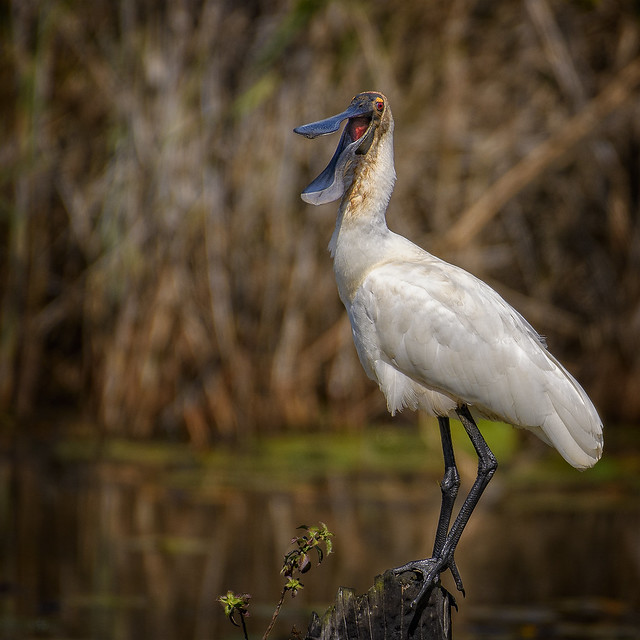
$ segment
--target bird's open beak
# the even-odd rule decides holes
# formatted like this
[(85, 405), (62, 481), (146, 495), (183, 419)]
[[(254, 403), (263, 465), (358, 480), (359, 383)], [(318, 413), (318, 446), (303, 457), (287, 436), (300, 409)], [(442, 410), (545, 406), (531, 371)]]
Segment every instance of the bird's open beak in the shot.
[(328, 203), (339, 199), (344, 193), (344, 171), (347, 161), (356, 153), (367, 153), (373, 139), (372, 114), (372, 107), (370, 102), (354, 101), (347, 110), (339, 114), (323, 120), (295, 128), (294, 132), (310, 139), (337, 132), (344, 120), (348, 120), (336, 150), (330, 162), (321, 174), (302, 192), (301, 197), (307, 203), (317, 205)]

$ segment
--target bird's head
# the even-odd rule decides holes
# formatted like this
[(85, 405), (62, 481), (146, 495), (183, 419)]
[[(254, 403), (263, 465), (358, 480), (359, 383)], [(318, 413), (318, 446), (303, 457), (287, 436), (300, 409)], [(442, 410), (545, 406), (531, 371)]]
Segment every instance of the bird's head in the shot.
[(346, 110), (332, 117), (295, 128), (294, 132), (308, 138), (314, 138), (338, 131), (343, 121), (347, 122), (334, 155), (326, 168), (301, 194), (302, 199), (308, 203), (318, 205), (335, 201), (343, 196), (350, 183), (346, 176), (351, 175), (358, 165), (369, 162), (377, 155), (381, 140), (393, 131), (393, 121), (386, 96), (378, 92), (364, 92), (355, 96)]

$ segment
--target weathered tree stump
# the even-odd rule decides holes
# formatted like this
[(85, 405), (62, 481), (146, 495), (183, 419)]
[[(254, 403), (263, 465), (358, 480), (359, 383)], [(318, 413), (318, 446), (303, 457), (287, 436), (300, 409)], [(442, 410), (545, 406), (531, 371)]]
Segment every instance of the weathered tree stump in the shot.
[(434, 587), (426, 600), (415, 610), (411, 605), (421, 586), (420, 581), (408, 573), (397, 576), (390, 570), (375, 578), (374, 584), (365, 595), (356, 595), (353, 589), (341, 587), (338, 591), (335, 602), (320, 619), (317, 613), (313, 614), (305, 640), (451, 640), (451, 607), (455, 602), (450, 594), (440, 586)]

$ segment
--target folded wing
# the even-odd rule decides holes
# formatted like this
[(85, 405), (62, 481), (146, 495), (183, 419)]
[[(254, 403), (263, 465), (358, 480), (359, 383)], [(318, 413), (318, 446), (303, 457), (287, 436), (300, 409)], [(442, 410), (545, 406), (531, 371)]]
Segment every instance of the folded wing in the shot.
[[(370, 271), (355, 294), (350, 311), (356, 345), (365, 369), (374, 374), (388, 398), (401, 387), (406, 397), (403, 404), (423, 406), (434, 411), (434, 399), (440, 395), (450, 399), (452, 405), (466, 403), (485, 416), (528, 429), (555, 447), (568, 462), (578, 468), (590, 467), (600, 458), (602, 447), (602, 423), (593, 405), (580, 385), (547, 350), (543, 340), (519, 313), (486, 284), (465, 271), (426, 254), (426, 258), (414, 261), (388, 262)], [(420, 402), (420, 389), (425, 389), (424, 402)]]

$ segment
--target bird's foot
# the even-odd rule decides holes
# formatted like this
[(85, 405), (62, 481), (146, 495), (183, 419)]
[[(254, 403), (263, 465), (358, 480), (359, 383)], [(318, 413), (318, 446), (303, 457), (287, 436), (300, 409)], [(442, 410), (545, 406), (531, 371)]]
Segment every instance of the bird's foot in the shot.
[[(412, 607), (417, 607), (424, 597), (432, 588), (440, 583), (440, 574), (447, 569), (450, 570), (458, 590), (465, 596), (463, 584), (453, 557), (449, 559), (443, 556), (435, 557), (412, 561), (397, 568), (393, 569), (393, 573), (397, 575), (408, 572), (420, 574), (422, 578), (422, 585), (419, 592), (412, 602)], [(457, 605), (454, 599), (453, 603), (457, 610)]]

